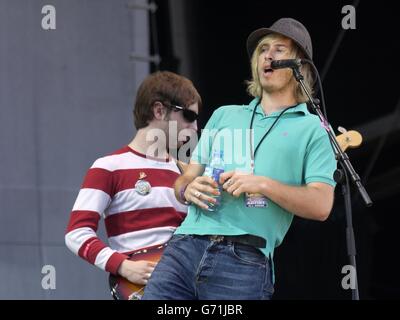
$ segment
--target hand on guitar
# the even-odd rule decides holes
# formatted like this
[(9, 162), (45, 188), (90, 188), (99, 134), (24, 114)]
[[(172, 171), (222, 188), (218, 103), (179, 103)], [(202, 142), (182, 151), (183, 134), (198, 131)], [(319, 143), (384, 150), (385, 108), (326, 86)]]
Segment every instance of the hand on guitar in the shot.
[(115, 300), (140, 300), (143, 294), (145, 286), (162, 254), (162, 253), (167, 244), (163, 244), (138, 250), (130, 255), (129, 259), (123, 261), (118, 270), (118, 275), (110, 274), (109, 279), (110, 290), (112, 295)]
[(139, 261), (133, 261), (126, 258), (121, 264), (117, 272), (123, 277), (129, 281), (135, 284), (143, 285), (147, 284), (148, 280), (150, 277), (157, 263), (150, 261), (141, 260)]

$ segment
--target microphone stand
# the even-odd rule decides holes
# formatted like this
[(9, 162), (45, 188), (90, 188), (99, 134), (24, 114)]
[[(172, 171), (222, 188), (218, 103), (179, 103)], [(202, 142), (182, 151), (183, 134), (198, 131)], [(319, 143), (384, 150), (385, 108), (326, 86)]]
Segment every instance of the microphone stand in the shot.
[(352, 288), (352, 300), (359, 300), (358, 282), (357, 278), (356, 259), (356, 251), (355, 240), (352, 222), (352, 217), (351, 200), (349, 178), (349, 174), (353, 183), (357, 188), (367, 207), (372, 206), (372, 201), (364, 187), (359, 176), (354, 169), (347, 154), (342, 151), (328, 122), (323, 115), (319, 106), (319, 101), (311, 97), (310, 93), (304, 83), (304, 78), (299, 69), (299, 65), (292, 68), (295, 79), (299, 82), (303, 90), (307, 96), (314, 111), (320, 119), (323, 127), (327, 131), (336, 160), (340, 163), (342, 169), (337, 169), (334, 174), (334, 178), (337, 183), (341, 184), (342, 188), (342, 193), (344, 197), (346, 216), (346, 235), (347, 251), (350, 264), (355, 269), (355, 289)]

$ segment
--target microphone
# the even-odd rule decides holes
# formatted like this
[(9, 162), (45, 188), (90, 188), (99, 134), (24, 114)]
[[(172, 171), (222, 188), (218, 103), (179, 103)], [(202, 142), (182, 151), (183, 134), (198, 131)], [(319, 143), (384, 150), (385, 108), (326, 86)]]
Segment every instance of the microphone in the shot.
[(285, 59), (283, 60), (273, 60), (271, 63), (271, 68), (273, 69), (292, 68), (298, 68), (307, 61), (300, 59)]

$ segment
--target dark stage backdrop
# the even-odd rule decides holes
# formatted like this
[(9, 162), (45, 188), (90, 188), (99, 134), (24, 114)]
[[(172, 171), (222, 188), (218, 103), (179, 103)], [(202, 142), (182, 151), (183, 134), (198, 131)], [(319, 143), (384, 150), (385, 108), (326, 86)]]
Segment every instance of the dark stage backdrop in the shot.
[[(235, 1), (219, 0), (185, 1), (184, 12), (177, 11), (177, 1), (172, 0), (168, 2), (159, 0), (160, 10), (157, 14), (161, 39), (171, 39), (168, 43), (160, 42), (160, 49), (163, 60), (160, 67), (187, 73), (199, 88), (203, 98), (204, 106), (200, 122), (200, 129), (204, 126), (213, 111), (221, 105), (248, 103), (251, 99), (246, 93), (244, 81), (250, 78), (249, 59), (246, 52), (245, 41), (250, 32), (261, 27), (268, 27), (276, 20), (282, 17), (292, 17), (301, 21), (307, 26), (313, 39), (314, 61), (322, 76), (329, 120), (335, 130), (339, 126), (360, 131), (364, 138), (362, 148), (347, 151), (354, 166), (364, 181), (374, 203), (373, 207), (366, 208), (353, 190), (353, 216), (356, 239), (360, 292), (361, 299), (400, 298), (400, 278), (397, 274), (400, 265), (395, 256), (396, 244), (395, 229), (400, 221), (397, 201), (400, 194), (400, 156), (396, 154), (399, 144), (400, 117), (396, 108), (400, 95), (398, 76), (400, 69), (397, 56), (399, 51), (397, 13), (393, 3), (389, 1)], [(337, 188), (334, 209), (328, 221), (321, 223), (296, 218), (283, 244), (276, 252), (277, 281), (275, 299), (351, 299), (351, 292), (341, 289), (342, 267), (348, 263), (346, 248), (346, 228), (341, 189)], [(344, 5), (355, 5), (356, 29), (342, 29), (342, 21), (348, 12), (342, 13)], [(177, 31), (177, 24), (182, 28)]]

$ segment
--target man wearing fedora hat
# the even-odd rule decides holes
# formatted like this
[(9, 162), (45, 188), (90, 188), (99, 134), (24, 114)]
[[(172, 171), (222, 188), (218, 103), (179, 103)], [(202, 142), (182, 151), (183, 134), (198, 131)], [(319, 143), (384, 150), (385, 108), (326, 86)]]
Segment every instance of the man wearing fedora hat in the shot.
[[(312, 43), (307, 29), (299, 22), (291, 18), (281, 18), (269, 28), (261, 28), (251, 33), (247, 40), (247, 49), (251, 62), (252, 78), (248, 83), (248, 93), (255, 98), (247, 105), (229, 105), (218, 108), (207, 123), (186, 172), (175, 183), (175, 195), (181, 202), (190, 204), (187, 218), (176, 231), (151, 277), (144, 295), (146, 299), (271, 299), (274, 289), (274, 272), (273, 259), (274, 249), (281, 244), (294, 216), (321, 221), (326, 220), (332, 208), (335, 184), (333, 174), (336, 168), (336, 162), (326, 131), (322, 128), (318, 116), (309, 113), (306, 105), (307, 99), (294, 77), (291, 69), (271, 69), (271, 62), (275, 60), (299, 58), (312, 59)], [(218, 182), (202, 174), (216, 151), (223, 155), (225, 173), (221, 174)], [(309, 68), (304, 65), (300, 67), (306, 83), (312, 93), (313, 78)], [(215, 196), (221, 193), (221, 203), (217, 210), (207, 210), (216, 203)]]

